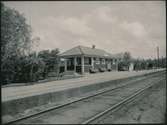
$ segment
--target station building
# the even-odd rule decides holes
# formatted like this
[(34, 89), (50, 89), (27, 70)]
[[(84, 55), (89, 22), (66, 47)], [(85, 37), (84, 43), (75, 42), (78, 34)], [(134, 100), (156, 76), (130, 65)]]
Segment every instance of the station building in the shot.
[(123, 59), (123, 55), (122, 53), (116, 54), (112, 54), (105, 51), (104, 50), (95, 48), (95, 45), (91, 46), (93, 47), (77, 46), (64, 52), (59, 55), (60, 57), (61, 62), (60, 65), (60, 72), (73, 71), (82, 74), (91, 72), (89, 71), (92, 70), (98, 70), (102, 69), (106, 71), (117, 70), (117, 66), (118, 62), (122, 60)]

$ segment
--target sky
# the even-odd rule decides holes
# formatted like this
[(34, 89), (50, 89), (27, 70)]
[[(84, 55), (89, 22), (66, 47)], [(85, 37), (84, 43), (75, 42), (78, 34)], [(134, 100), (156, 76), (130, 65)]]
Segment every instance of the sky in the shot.
[(77, 1), (79, 2), (71, 1), (54, 1), (50, 2), (44, 1), (28, 1), (18, 2), (14, 1), (12, 2), (4, 2), (5, 5), (9, 7), (17, 10), (27, 18), (27, 22), (32, 28), (32, 33), (33, 37), (38, 37), (41, 39), (34, 45), (33, 49), (36, 51), (59, 48), (61, 53), (65, 51), (79, 45), (90, 47), (94, 44), (96, 48), (105, 50), (113, 54), (122, 52), (129, 51), (134, 58), (156, 58), (157, 54), (156, 47), (159, 46), (159, 50), (160, 56), (166, 56), (166, 20), (165, 1)]

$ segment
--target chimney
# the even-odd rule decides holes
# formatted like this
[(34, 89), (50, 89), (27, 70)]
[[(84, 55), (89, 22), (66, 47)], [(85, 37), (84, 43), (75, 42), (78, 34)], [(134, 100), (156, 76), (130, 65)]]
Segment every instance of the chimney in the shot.
[(92, 49), (95, 49), (95, 45), (92, 45)]

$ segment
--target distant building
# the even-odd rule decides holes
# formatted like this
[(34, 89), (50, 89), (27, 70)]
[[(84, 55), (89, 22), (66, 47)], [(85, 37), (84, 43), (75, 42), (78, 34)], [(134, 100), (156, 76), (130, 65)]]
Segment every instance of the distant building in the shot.
[(79, 46), (77, 46), (71, 49), (64, 52), (59, 55), (61, 59), (60, 68), (60, 72), (70, 71), (74, 71), (81, 74), (90, 72), (90, 69), (95, 69), (99, 70), (101, 68), (108, 70), (117, 70), (117, 66), (118, 62), (122, 60), (123, 59), (123, 55), (122, 53), (113, 55), (105, 51), (100, 49), (96, 49), (94, 44), (91, 49), (91, 47)]

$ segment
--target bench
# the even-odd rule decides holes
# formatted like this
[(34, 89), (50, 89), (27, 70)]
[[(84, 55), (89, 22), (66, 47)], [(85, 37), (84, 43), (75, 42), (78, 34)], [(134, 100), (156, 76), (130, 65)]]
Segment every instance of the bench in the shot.
[(90, 73), (94, 73), (98, 72), (98, 69), (92, 68), (90, 68), (89, 71)]
[(100, 73), (101, 72), (105, 72), (106, 70), (106, 68), (99, 68)]

